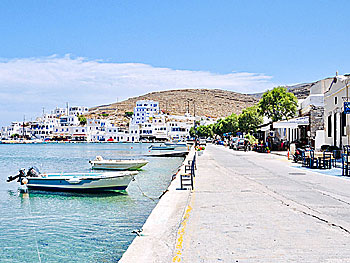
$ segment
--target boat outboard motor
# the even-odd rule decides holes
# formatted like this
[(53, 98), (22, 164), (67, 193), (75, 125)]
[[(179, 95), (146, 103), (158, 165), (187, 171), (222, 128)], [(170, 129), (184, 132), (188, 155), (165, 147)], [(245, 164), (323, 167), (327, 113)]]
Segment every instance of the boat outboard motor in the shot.
[(28, 170), (27, 175), (27, 177), (39, 177), (40, 172), (39, 171), (36, 167), (32, 167)]
[(18, 177), (18, 182), (21, 182), (22, 185), (22, 178), (25, 178), (26, 176), (26, 174), (25, 169), (20, 169), (19, 172), (19, 174), (15, 176), (9, 176), (7, 180), (7, 182), (10, 182), (16, 180)]

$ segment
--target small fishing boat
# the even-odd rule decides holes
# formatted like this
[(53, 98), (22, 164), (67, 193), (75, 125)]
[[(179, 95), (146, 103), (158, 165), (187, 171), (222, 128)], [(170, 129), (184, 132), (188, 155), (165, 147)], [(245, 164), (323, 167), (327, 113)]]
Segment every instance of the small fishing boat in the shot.
[(190, 152), (188, 151), (171, 151), (167, 152), (162, 152), (147, 154), (144, 156), (153, 157), (184, 157)]
[(149, 162), (146, 160), (141, 159), (139, 160), (120, 160), (108, 159), (104, 159), (100, 156), (96, 156), (95, 160), (89, 161), (90, 164), (92, 169), (109, 170), (135, 170), (139, 169), (147, 164)]
[(175, 147), (187, 147), (187, 144), (184, 142), (174, 142), (176, 143), (172, 142), (167, 142), (166, 141), (165, 146), (173, 147), (177, 148)]
[(21, 169), (18, 175), (14, 176), (9, 176), (7, 182), (10, 182), (17, 179), (21, 186), (27, 187), (29, 189), (55, 191), (78, 191), (82, 192), (120, 190), (125, 190), (128, 186), (130, 182), (138, 172), (132, 172), (128, 171), (122, 172), (94, 173), (40, 173), (38, 169), (34, 167), (31, 167), (26, 174), (25, 169)]
[(154, 150), (174, 150), (175, 148), (174, 146), (170, 146), (162, 145), (158, 146), (154, 145), (151, 145), (149, 148), (149, 149)]

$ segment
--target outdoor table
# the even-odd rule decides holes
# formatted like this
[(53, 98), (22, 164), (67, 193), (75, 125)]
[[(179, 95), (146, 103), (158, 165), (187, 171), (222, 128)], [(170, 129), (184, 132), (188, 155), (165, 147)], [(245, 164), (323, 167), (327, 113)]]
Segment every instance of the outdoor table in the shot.
[(334, 158), (331, 152), (321, 152), (309, 151), (305, 151), (305, 159), (304, 161), (305, 165), (309, 167), (310, 168), (326, 168), (331, 169), (331, 165)]
[(333, 153), (331, 152), (315, 152), (315, 158), (319, 159), (318, 160), (318, 168), (324, 169), (329, 168), (327, 169), (331, 169), (333, 157)]

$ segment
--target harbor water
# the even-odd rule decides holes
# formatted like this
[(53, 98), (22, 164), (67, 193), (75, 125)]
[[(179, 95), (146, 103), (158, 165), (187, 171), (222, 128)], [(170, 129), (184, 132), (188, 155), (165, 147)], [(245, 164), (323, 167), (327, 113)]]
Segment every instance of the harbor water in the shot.
[(20, 168), (28, 168), (35, 165), (43, 172), (86, 172), (91, 170), (88, 161), (99, 155), (105, 158), (145, 158), (143, 155), (149, 152), (147, 144), (61, 144), (0, 145), (0, 245), (0, 262), (117, 262), (135, 237), (134, 231), (140, 229), (157, 203), (157, 199), (169, 185), (171, 178), (183, 161), (183, 158), (147, 158), (149, 162), (130, 184), (126, 191), (102, 193), (68, 193), (37, 191), (31, 191), (27, 194), (18, 193), (18, 183), (6, 183), (7, 176), (16, 174)]

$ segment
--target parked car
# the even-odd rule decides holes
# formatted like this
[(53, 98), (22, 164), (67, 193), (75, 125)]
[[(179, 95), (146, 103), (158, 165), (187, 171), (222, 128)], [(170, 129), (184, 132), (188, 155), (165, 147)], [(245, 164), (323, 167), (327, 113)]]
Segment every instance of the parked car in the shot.
[(235, 137), (231, 139), (229, 143), (229, 148), (232, 149), (233, 149), (233, 146), (239, 138), (237, 137)]
[(243, 149), (244, 151), (244, 142), (249, 140), (245, 139), (246, 138), (238, 138), (233, 145), (233, 149), (236, 150), (237, 150)]
[(200, 138), (198, 141), (197, 145), (202, 146), (206, 146), (206, 139), (204, 138)]

